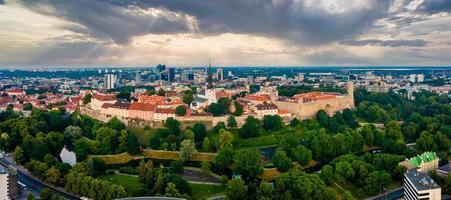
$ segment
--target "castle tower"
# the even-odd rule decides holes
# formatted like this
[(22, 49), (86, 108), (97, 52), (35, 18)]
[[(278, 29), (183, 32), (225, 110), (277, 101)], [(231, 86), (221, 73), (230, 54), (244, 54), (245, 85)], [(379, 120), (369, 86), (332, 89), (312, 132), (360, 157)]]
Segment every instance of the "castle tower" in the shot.
[(352, 81), (348, 81), (347, 86), (347, 90), (348, 96), (350, 100), (351, 108), (354, 108), (355, 107), (354, 100), (354, 86)]

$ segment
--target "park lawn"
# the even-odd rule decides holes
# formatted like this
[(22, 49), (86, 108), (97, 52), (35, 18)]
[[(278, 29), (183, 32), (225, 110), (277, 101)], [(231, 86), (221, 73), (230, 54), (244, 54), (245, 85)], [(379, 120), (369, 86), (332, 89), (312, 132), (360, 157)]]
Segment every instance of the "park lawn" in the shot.
[(134, 194), (135, 190), (139, 187), (137, 187), (139, 184), (139, 180), (137, 176), (126, 175), (122, 174), (116, 174), (112, 175), (107, 175), (101, 178), (104, 180), (123, 186), (130, 195)]
[(194, 199), (203, 199), (207, 198), (224, 193), (225, 189), (223, 186), (219, 185), (215, 185), (199, 184), (190, 184), (192, 192), (192, 195)]
[(127, 131), (128, 131), (136, 136), (138, 140), (141, 145), (146, 146), (148, 145), (151, 138), (152, 138), (156, 131), (156, 129), (152, 129), (145, 130), (144, 128), (140, 127), (127, 127)]

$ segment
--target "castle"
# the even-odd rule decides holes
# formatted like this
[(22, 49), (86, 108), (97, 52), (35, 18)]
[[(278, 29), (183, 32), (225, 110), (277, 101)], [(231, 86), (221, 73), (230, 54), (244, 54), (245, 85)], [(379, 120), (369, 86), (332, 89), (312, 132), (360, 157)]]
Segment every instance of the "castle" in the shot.
[(298, 94), (292, 97), (279, 97), (277, 92), (268, 92), (271, 97), (271, 102), (275, 104), (280, 110), (284, 110), (288, 111), (292, 114), (299, 119), (306, 119), (313, 118), (319, 110), (324, 110), (330, 115), (332, 115), (336, 112), (341, 111), (345, 109), (351, 109), (355, 107), (354, 102), (354, 87), (352, 82), (347, 82), (347, 94), (343, 94), (331, 92), (313, 92)]

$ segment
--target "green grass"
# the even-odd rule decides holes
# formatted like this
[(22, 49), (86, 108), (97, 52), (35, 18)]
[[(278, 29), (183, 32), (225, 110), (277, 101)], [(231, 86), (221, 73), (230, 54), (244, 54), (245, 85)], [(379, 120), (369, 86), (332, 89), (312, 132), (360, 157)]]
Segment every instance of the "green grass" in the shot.
[(194, 199), (203, 199), (207, 198), (224, 193), (225, 189), (223, 186), (219, 185), (215, 185), (197, 184), (190, 184), (192, 191), (192, 195)]
[(116, 174), (112, 175), (107, 175), (101, 178), (104, 180), (123, 186), (129, 194), (133, 194), (137, 188), (137, 187), (139, 184), (139, 182), (138, 177), (134, 176), (119, 174)]

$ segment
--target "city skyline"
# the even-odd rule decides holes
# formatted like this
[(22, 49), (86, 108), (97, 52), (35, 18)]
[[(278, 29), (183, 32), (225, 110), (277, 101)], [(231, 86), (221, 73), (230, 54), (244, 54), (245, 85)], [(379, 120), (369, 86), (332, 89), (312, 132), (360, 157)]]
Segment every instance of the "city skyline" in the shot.
[(451, 2), (443, 0), (406, 0), (378, 1), (372, 0), (345, 2), (327, 0), (319, 1), (216, 1), (207, 3), (196, 1), (173, 2), (169, 1), (115, 1), (109, 0), (89, 1), (85, 0), (77, 1), (36, 0), (29, 1), (12, 0), (0, 0), (0, 67), (56, 66), (154, 66), (159, 63), (171, 66), (205, 66), (210, 58), (214, 66), (332, 66), (336, 65), (367, 66), (384, 65), (445, 66), (450, 64), (451, 58), (447, 54), (451, 49), (451, 43), (446, 39), (451, 37)]

